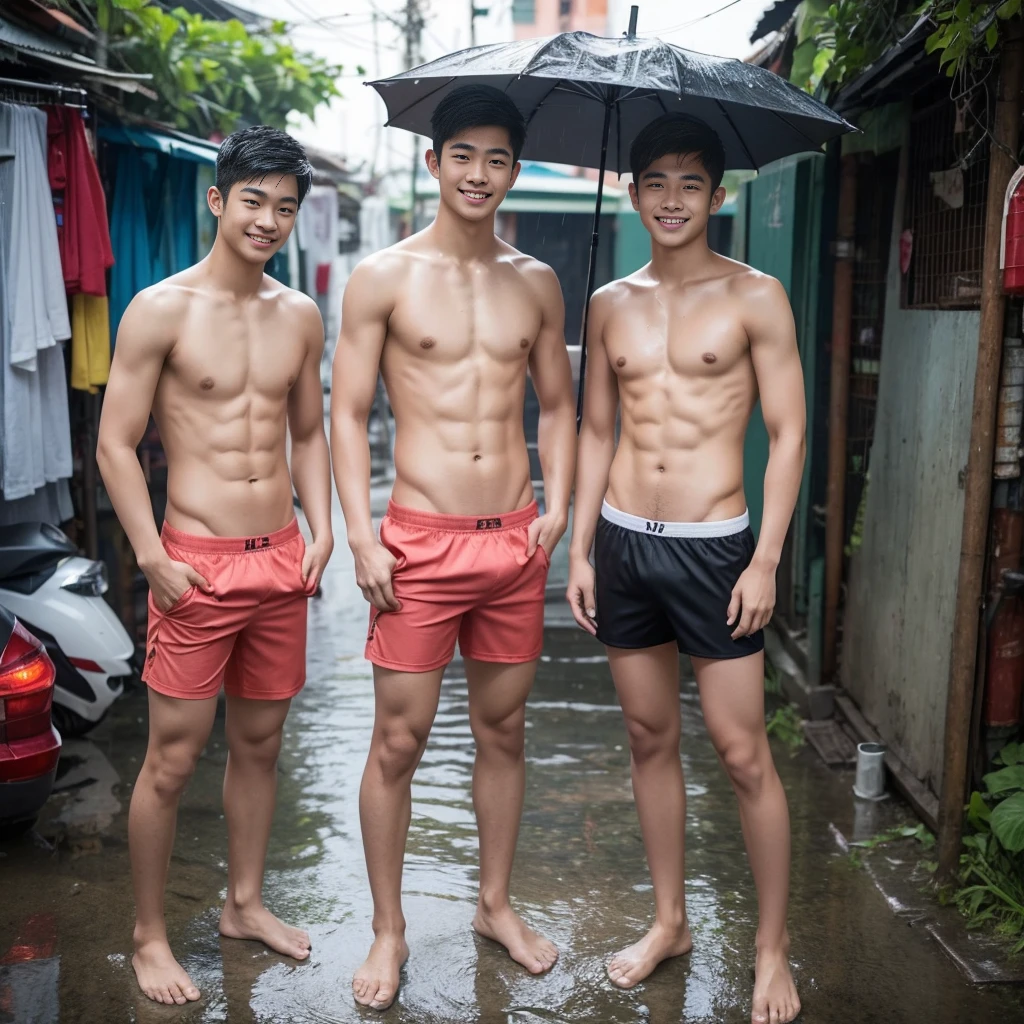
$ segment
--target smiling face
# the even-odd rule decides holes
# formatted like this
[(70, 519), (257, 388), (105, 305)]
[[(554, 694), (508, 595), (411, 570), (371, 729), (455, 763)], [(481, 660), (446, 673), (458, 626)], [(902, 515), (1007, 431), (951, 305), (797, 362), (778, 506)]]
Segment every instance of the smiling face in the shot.
[(218, 234), (238, 256), (250, 263), (264, 264), (285, 244), (294, 226), (298, 207), (298, 186), (295, 174), (279, 175), (270, 174), (258, 179), (234, 184), (229, 190), (225, 202), (215, 186), (210, 189), (208, 195), (209, 208), (219, 220)]
[(629, 191), (633, 206), (640, 214), (643, 223), (655, 242), (666, 247), (681, 247), (705, 235), (710, 216), (721, 208), (727, 192), (721, 186), (713, 190), (710, 175), (696, 154), (669, 154), (661, 157), (639, 174), (637, 184), (630, 183)]
[(439, 181), (441, 202), (459, 217), (472, 221), (483, 221), (492, 216), (517, 178), (520, 168), (519, 163), (514, 161), (508, 131), (498, 126), (469, 128), (443, 143), (441, 160), (432, 149), (425, 154), (429, 171)]

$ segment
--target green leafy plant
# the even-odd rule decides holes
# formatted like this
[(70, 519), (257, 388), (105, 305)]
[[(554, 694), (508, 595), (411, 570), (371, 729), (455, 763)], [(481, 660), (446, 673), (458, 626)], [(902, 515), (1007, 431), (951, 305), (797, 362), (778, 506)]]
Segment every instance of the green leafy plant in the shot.
[(151, 0), (85, 0), (101, 30), (108, 64), (154, 75), (150, 86), (158, 95), (156, 102), (137, 95), (124, 100), (128, 109), (204, 137), (228, 133), (247, 124), (263, 123), (285, 128), (290, 113), (311, 116), (319, 105), (339, 94), (335, 83), (342, 69), (315, 55), (296, 50), (287, 39), (287, 23), (275, 20), (260, 28), (248, 29), (238, 20), (212, 21), (178, 7), (169, 12)]
[(796, 706), (792, 704), (787, 704), (777, 708), (769, 717), (766, 724), (767, 734), (775, 737), (785, 744), (792, 754), (799, 750), (805, 742), (801, 716)]
[(935, 845), (936, 841), (935, 837), (922, 823), (916, 825), (904, 824), (895, 826), (881, 832), (872, 838), (851, 843), (852, 847), (867, 849), (874, 849), (879, 846), (906, 839), (914, 839), (921, 845), (924, 850), (931, 850)]
[(812, 92), (822, 80), (829, 85), (840, 86), (852, 80), (905, 35), (921, 16), (927, 15), (936, 27), (926, 40), (926, 52), (937, 54), (939, 65), (951, 78), (969, 67), (975, 67), (997, 48), (1005, 21), (1021, 16), (1021, 0), (994, 0), (987, 2), (972, 0), (926, 0), (922, 3), (881, 0), (837, 0), (812, 22), (810, 33), (816, 48), (809, 73), (797, 77), (796, 84)]
[(1024, 951), (1024, 744), (1010, 743), (995, 758), (997, 770), (983, 777), (985, 792), (974, 791), (967, 807), (968, 834), (964, 836), (959, 872), (960, 887), (951, 896), (971, 928), (990, 927), (1013, 943), (1013, 953)]

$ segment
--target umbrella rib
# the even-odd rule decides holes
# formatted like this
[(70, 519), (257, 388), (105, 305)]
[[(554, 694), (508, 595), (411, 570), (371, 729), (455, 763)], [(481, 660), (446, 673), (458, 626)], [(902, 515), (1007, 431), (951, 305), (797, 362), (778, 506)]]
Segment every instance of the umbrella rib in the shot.
[(788, 127), (795, 131), (803, 138), (816, 150), (821, 150), (821, 143), (816, 142), (812, 139), (796, 125), (789, 121), (776, 111), (770, 108), (762, 108), (767, 110), (780, 120)]
[(530, 124), (542, 106), (563, 81), (562, 79), (556, 79), (550, 89), (542, 96), (526, 119), (527, 126)]
[(747, 146), (745, 141), (721, 100), (716, 99), (716, 103), (739, 141), (753, 169), (758, 169), (758, 165)]
[(394, 126), (395, 119), (401, 117), (413, 107), (427, 99), (443, 88), (455, 81), (455, 76), (451, 76), (429, 92), (422, 96), (417, 97), (416, 99), (392, 117), (389, 118), (384, 126)]

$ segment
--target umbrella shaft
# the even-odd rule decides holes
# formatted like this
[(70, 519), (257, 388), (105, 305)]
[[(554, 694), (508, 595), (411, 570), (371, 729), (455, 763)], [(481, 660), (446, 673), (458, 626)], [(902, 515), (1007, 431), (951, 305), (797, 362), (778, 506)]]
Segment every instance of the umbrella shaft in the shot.
[(586, 343), (590, 298), (593, 292), (599, 239), (600, 218), (602, 205), (604, 176), (605, 176), (611, 112), (617, 90), (612, 89), (607, 97), (604, 114), (599, 174), (587, 279), (582, 317), (580, 344), (580, 361), (577, 408), (577, 432), (579, 432), (582, 422), (587, 350)]

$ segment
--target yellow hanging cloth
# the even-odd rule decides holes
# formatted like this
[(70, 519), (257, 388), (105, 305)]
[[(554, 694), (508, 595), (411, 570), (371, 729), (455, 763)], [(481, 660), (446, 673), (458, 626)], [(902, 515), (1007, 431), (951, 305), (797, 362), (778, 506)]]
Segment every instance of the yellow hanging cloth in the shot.
[(72, 333), (71, 384), (74, 389), (97, 393), (99, 387), (107, 383), (109, 375), (111, 354), (108, 300), (106, 296), (75, 294), (72, 298)]

